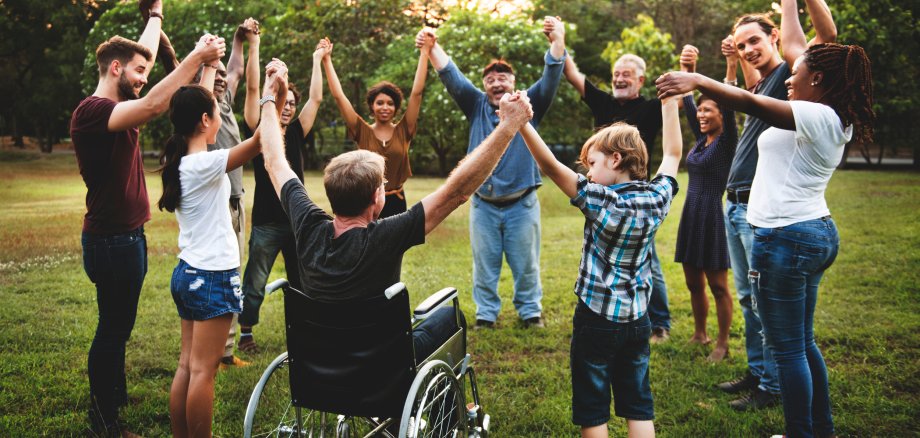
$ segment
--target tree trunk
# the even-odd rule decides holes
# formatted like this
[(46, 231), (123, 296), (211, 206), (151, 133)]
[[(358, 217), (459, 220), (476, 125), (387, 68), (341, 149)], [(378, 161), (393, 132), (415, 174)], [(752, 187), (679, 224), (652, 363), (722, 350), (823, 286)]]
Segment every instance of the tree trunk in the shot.
[(24, 141), (22, 133), (19, 127), (18, 117), (15, 116), (11, 118), (11, 128), (14, 146), (21, 148), (24, 148)]

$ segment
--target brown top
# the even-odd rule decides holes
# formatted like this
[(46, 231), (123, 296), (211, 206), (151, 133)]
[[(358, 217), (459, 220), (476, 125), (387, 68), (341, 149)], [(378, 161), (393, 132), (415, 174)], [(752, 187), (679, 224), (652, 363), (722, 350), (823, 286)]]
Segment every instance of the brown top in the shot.
[(408, 153), (412, 137), (409, 132), (405, 116), (395, 125), (391, 139), (385, 143), (376, 137), (372, 128), (364, 119), (359, 117), (357, 132), (348, 129), (347, 136), (356, 143), (358, 148), (374, 152), (383, 156), (386, 162), (385, 173), (386, 185), (384, 190), (389, 191), (400, 189), (408, 178), (412, 175)]

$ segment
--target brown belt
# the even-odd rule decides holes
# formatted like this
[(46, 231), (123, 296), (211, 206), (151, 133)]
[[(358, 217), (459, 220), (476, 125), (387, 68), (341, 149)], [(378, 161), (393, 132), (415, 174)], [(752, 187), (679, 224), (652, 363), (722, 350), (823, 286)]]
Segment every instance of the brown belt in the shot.
[(400, 188), (392, 190), (385, 192), (385, 196), (396, 195), (399, 199), (404, 200), (405, 200), (404, 190), (401, 186)]

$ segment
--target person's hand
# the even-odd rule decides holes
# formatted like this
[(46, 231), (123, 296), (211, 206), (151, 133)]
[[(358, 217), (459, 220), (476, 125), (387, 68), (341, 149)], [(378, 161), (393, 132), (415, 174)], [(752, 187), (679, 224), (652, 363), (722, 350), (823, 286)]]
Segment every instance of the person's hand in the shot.
[(161, 0), (140, 0), (138, 6), (143, 18), (145, 23), (149, 20), (150, 12), (154, 12), (158, 13), (162, 16), (163, 9)]
[[(267, 65), (265, 71), (265, 78), (263, 92), (263, 96), (270, 95), (275, 96), (276, 100), (286, 98), (287, 78), (288, 71), (286, 64), (282, 61), (276, 58), (273, 58)], [(285, 96), (280, 96), (280, 91), (285, 91)]]
[(737, 62), (738, 58), (737, 50), (732, 35), (729, 35), (721, 41), (721, 51), (724, 57), (725, 56), (727, 61), (732, 63)]
[(501, 121), (508, 123), (516, 130), (518, 130), (533, 117), (533, 110), (528, 96), (525, 91), (520, 90), (513, 93), (504, 95), (500, 100), (498, 114)]
[(564, 40), (565, 32), (565, 27), (560, 17), (545, 16), (543, 27), (543, 33), (546, 35), (550, 42), (554, 42), (558, 40)]
[(192, 54), (198, 56), (202, 62), (212, 64), (221, 59), (225, 53), (226, 47), (224, 39), (210, 34), (205, 34), (197, 42)]
[(658, 92), (658, 98), (664, 100), (671, 96), (679, 96), (698, 88), (699, 79), (698, 75), (694, 73), (684, 72), (670, 72), (662, 75), (656, 80), (656, 85)]
[(418, 32), (416, 37), (415, 42), (417, 48), (422, 49), (427, 45), (429, 45), (429, 49), (434, 46), (437, 41), (437, 37), (433, 28), (425, 27)]
[(327, 38), (322, 38), (317, 44), (313, 56), (314, 62), (320, 61), (331, 53), (332, 47), (331, 41)]
[(694, 46), (689, 44), (684, 46), (680, 55), (680, 63), (681, 71), (688, 72), (695, 72), (699, 53), (699, 49)]

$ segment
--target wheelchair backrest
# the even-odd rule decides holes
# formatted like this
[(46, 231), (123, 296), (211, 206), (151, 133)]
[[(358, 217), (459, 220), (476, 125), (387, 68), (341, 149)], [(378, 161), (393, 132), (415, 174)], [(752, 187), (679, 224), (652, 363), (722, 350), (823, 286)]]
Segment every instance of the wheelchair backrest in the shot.
[(293, 405), (301, 407), (353, 416), (376, 417), (398, 417), (416, 370), (413, 356), (408, 294), (404, 289), (390, 300), (382, 292), (364, 301), (325, 302), (312, 299), (294, 290), (285, 289), (285, 311), (287, 344), (290, 363), (290, 381)]

